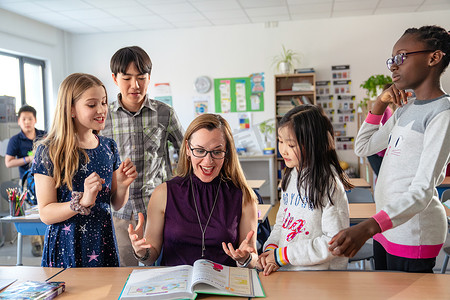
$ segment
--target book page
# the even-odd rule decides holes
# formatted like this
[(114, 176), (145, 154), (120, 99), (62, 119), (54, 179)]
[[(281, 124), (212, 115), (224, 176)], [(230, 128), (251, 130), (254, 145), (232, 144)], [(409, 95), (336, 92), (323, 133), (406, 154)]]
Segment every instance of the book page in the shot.
[[(246, 296), (253, 296), (253, 290), (252, 279), (250, 269), (245, 268), (231, 267), (226, 266), (204, 259), (195, 261), (194, 265), (194, 269), (192, 273), (192, 280), (193, 290), (197, 292), (221, 294), (232, 294)], [(203, 285), (199, 285), (200, 283), (204, 283), (214, 287), (221, 291), (215, 291)]]
[(174, 267), (145, 269), (144, 270), (134, 269), (130, 275), (121, 295), (120, 299), (153, 299), (173, 299), (182, 297), (185, 298), (195, 298), (195, 294), (193, 294), (190, 287), (192, 266), (187, 266), (183, 265)]

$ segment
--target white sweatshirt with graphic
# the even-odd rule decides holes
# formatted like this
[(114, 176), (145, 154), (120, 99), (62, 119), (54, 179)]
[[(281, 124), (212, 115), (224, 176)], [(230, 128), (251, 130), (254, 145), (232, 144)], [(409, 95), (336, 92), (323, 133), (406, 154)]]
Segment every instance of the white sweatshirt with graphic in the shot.
[(450, 95), (446, 95), (430, 100), (411, 100), (404, 106), (397, 109), (394, 114), (384, 125), (380, 126), (381, 116), (369, 114), (362, 126), (355, 142), (355, 153), (359, 156), (367, 156), (387, 148), (380, 170), (376, 185), (374, 194), (377, 210), (377, 214), (373, 216), (380, 226), (382, 233), (375, 235), (374, 239), (381, 243), (387, 252), (396, 256), (415, 259), (436, 257), (446, 239), (447, 230), (447, 221), (444, 208), (439, 199), (436, 187), (444, 180), (446, 166), (450, 161)]
[(289, 182), (286, 191), (282, 191), (282, 196), (280, 202), (280, 206), (277, 215), (275, 224), (268, 239), (264, 245), (264, 251), (274, 249), (277, 262), (281, 266), (281, 270), (319, 270), (336, 269), (343, 270), (347, 269), (348, 258), (333, 256), (328, 249), (328, 243), (334, 235), (343, 229), (349, 227), (349, 217), (348, 202), (344, 186), (336, 175), (336, 180), (337, 184), (331, 194), (334, 205), (332, 205), (326, 200), (327, 205), (322, 209), (314, 209), (308, 205), (308, 197), (303, 187), (299, 193), (297, 189), (297, 172), (294, 168), (291, 173)]

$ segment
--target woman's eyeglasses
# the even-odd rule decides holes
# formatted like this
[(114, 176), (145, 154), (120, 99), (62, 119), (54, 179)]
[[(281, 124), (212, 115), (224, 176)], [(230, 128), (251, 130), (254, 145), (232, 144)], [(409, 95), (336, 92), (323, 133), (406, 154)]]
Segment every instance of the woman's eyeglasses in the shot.
[(391, 70), (391, 68), (393, 65), (394, 64), (398, 66), (402, 64), (403, 64), (404, 60), (408, 55), (422, 53), (433, 52), (436, 50), (423, 50), (419, 51), (409, 52), (404, 53), (400, 53), (391, 58), (387, 59), (386, 63), (389, 70)]
[(208, 153), (210, 154), (212, 158), (217, 159), (221, 159), (225, 158), (226, 154), (226, 151), (218, 150), (214, 150), (208, 151), (204, 149), (200, 148), (192, 148), (190, 144), (189, 147), (193, 155), (198, 158), (202, 158), (206, 157)]

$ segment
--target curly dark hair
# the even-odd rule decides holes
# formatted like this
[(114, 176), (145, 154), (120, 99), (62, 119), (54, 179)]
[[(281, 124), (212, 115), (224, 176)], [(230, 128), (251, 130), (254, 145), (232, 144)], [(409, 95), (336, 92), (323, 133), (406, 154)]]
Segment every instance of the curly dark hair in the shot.
[(445, 55), (443, 56), (441, 68), (441, 73), (443, 73), (449, 64), (450, 58), (450, 32), (439, 26), (433, 25), (423, 26), (419, 28), (410, 28), (405, 31), (403, 35), (410, 34), (417, 36), (417, 40), (422, 42), (431, 50), (441, 50)]

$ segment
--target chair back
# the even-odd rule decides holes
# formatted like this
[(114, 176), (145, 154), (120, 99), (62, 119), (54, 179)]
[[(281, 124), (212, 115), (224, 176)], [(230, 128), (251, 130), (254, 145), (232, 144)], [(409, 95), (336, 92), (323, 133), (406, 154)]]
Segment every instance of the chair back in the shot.
[(347, 192), (348, 203), (374, 203), (374, 199), (370, 189), (366, 188), (359, 188), (357, 187)]
[(18, 188), (19, 191), (21, 191), (21, 187), (17, 182), (11, 181), (4, 181), (6, 182), (2, 182), (0, 186), (0, 191), (1, 197), (7, 201), (8, 199), (7, 189), (12, 188)]
[(441, 196), (441, 202), (444, 203), (445, 201), (450, 200), (450, 189), (447, 189), (446, 191), (445, 189)]

